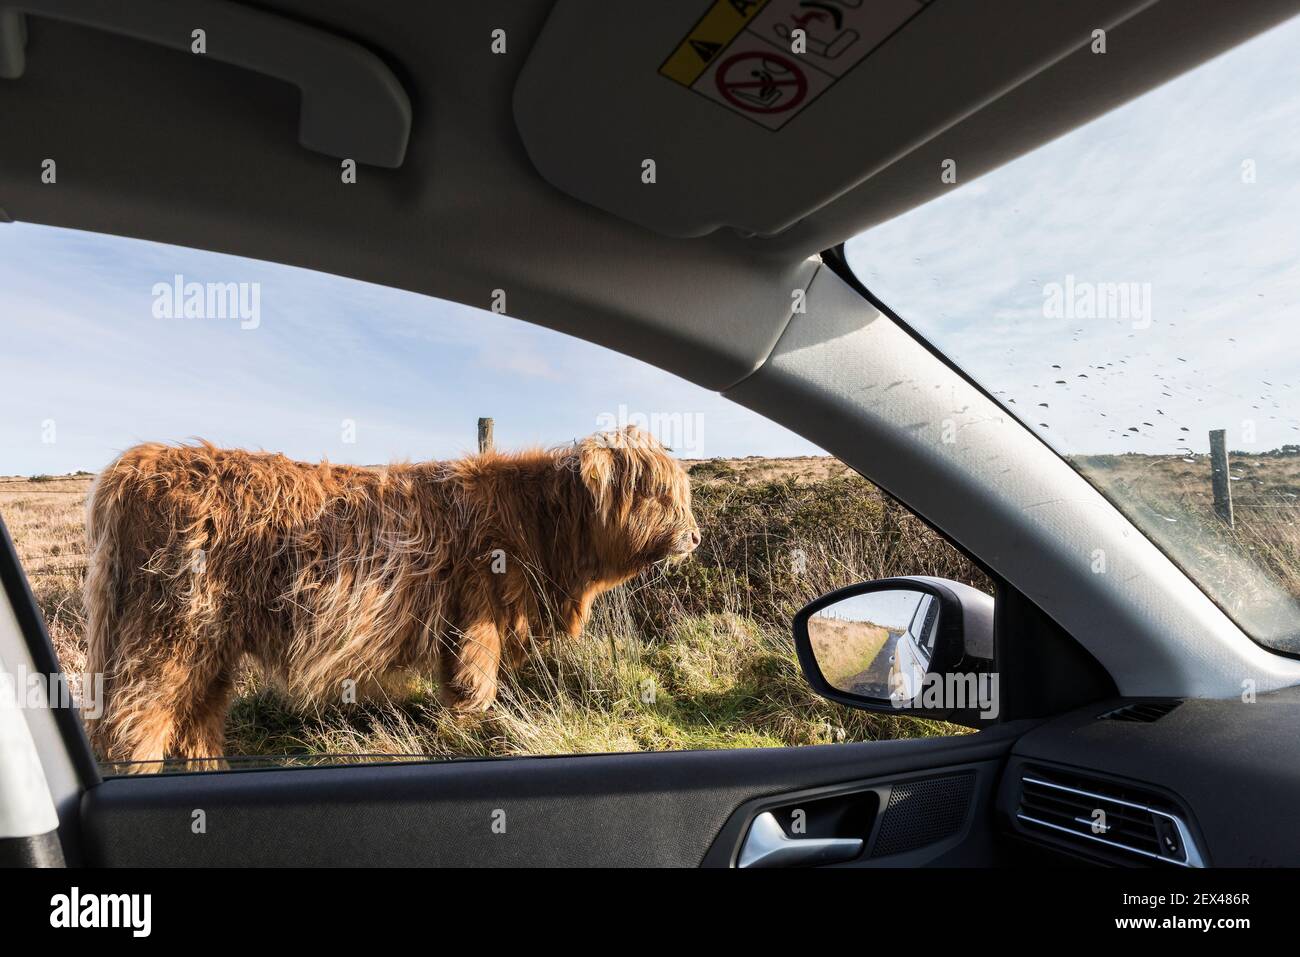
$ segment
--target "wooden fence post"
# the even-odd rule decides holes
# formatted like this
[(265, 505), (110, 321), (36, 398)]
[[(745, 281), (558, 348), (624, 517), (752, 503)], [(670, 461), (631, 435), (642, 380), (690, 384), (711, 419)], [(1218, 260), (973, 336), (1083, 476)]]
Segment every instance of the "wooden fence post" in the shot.
[(1234, 522), (1229, 470), (1229, 461), (1225, 437), (1225, 430), (1219, 429), (1209, 431), (1211, 470), (1215, 514), (1230, 527), (1234, 527)]
[(881, 504), (880, 520), (878, 533), (881, 543), (879, 573), (880, 577), (890, 577), (896, 574), (893, 568), (894, 554), (900, 538), (899, 514), (901, 506), (893, 496), (883, 489), (879, 489)]
[(493, 433), (494, 425), (493, 419), (489, 417), (484, 418), (482, 417), (478, 419), (478, 448), (480, 453), (492, 451), (494, 447)]

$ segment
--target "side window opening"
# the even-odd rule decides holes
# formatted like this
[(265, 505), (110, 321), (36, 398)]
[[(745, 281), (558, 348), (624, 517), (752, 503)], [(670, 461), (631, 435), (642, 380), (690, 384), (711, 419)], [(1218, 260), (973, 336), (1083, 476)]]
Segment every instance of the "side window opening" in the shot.
[[(85, 673), (95, 554), (109, 539), (85, 518), (96, 484), (119, 480), (105, 467), (125, 454), (132, 475), (153, 474), (148, 494), (122, 486), (139, 504), (128, 534), (111, 539), (149, 579), (130, 599), (157, 607), (175, 602), (208, 615), (204, 640), (269, 626), (258, 617), (288, 614), (283, 605), (366, 569), (368, 591), (342, 593), (349, 605), (312, 607), (315, 622), (328, 613), (342, 663), (307, 690), (246, 654), (229, 671), (228, 712), (209, 728), (159, 727), (159, 734), (198, 736), (185, 769), (241, 765), (800, 745), (959, 732), (938, 722), (854, 710), (817, 697), (800, 676), (789, 631), (793, 612), (825, 591), (864, 580), (914, 573), (951, 578), (993, 591), (979, 569), (940, 536), (842, 463), (727, 401), (629, 359), (491, 313), (293, 269), (104, 237), (71, 239), (61, 230), (13, 225), (0, 234), (2, 273), (37, 270), (18, 249), (28, 238), (49, 260), (44, 279), (87, 274), (85, 257), (95, 257), (97, 279), (76, 292), (76, 334), (42, 341), (35, 321), (15, 325), (21, 346), (0, 360), (10, 383), (43, 381), (46, 403), (30, 394), (4, 428), (12, 460), (0, 469), (0, 504), (66, 672)], [(539, 448), (509, 468), (535, 499), (563, 494), (550, 482), (556, 470), (574, 469), (573, 488), (617, 488), (633, 450), (603, 448), (593, 436), (626, 435), (630, 424), (673, 466), (661, 476), (649, 461), (637, 481), (658, 482), (654, 496), (627, 502), (660, 537), (637, 542), (638, 558), (604, 555), (634, 572), (627, 581), (595, 598), (579, 635), (563, 635), (572, 608), (556, 608), (558, 638), (529, 640), (510, 622), (498, 622), (500, 677), (484, 707), (448, 707), (484, 691), (462, 672), (402, 666), (417, 655), (395, 655), (396, 667), (376, 673), (363, 651), (394, 636), (375, 623), (374, 608), (415, 599), (409, 582), (387, 578), (396, 548), (407, 547), (407, 571), (433, 559), (425, 546), (410, 547), (419, 522), (386, 522), (367, 503), (400, 509), (403, 491), (466, 478), (480, 440), (500, 451)], [(176, 500), (150, 496), (177, 475), (197, 472), (195, 496), (227, 495), (232, 520), (269, 514), (258, 505), (291, 486), (317, 521), (310, 533), (347, 558), (294, 592), (283, 565), (283, 550), (188, 548), (166, 530), (204, 531), (168, 512)], [(261, 315), (237, 321), (157, 313), (158, 283), (172, 296), (172, 275), (203, 270), (258, 284)], [(261, 592), (237, 622), (223, 606), (198, 603), (208, 575)], [(509, 580), (515, 556), (491, 550), (452, 558), (449, 567), (480, 561), (488, 595)], [(93, 671), (101, 651), (80, 683), (87, 718), (113, 706), (113, 676)], [(38, 303), (32, 285), (3, 277), (9, 315)], [(163, 679), (151, 673), (133, 692), (146, 710)], [(162, 361), (191, 373), (158, 372), (149, 391), (129, 388)], [(131, 766), (101, 748), (107, 773), (156, 769)], [(456, 361), (472, 365), (476, 378), (439, 379)], [(114, 618), (94, 640), (120, 640), (123, 618)], [(237, 380), (244, 392), (209, 393), (212, 383)], [(275, 471), (293, 476), (289, 486), (257, 485)], [(94, 363), (100, 339), (125, 343)], [(225, 449), (283, 451), (283, 461)], [(153, 619), (136, 616), (151, 648)], [(415, 628), (403, 641), (438, 640)], [(299, 313), (308, 303), (321, 309), (306, 323)], [(213, 450), (192, 444), (196, 433), (214, 441)], [(91, 523), (123, 520), (95, 510)], [(567, 372), (586, 369), (581, 386)], [(458, 635), (471, 648), (480, 635)]]

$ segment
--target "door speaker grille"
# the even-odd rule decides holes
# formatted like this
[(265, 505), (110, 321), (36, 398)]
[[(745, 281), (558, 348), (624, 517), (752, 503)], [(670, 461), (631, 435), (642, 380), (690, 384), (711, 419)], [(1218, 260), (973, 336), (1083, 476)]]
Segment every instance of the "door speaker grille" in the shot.
[(950, 837), (960, 830), (970, 805), (974, 782), (974, 772), (963, 773), (903, 782), (893, 785), (871, 856), (881, 857), (917, 849)]

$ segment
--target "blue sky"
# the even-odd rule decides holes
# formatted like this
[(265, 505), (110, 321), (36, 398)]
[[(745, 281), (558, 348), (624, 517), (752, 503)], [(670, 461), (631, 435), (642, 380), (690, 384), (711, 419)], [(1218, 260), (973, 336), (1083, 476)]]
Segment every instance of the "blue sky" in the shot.
[[(850, 241), (850, 260), (870, 287), (1063, 452), (1204, 450), (1208, 428), (1228, 428), (1230, 448), (1264, 450), (1300, 439), (1300, 19), (1296, 19), (1017, 161)], [(23, 224), (0, 224), (0, 379), (6, 386), (0, 421), (0, 475), (96, 469), (136, 441), (205, 438), (222, 445), (281, 450), (294, 457), (363, 463), (457, 455), (474, 445), (476, 417), (492, 415), (500, 445), (553, 444), (586, 434), (625, 411), (689, 421), (689, 456), (816, 454), (811, 444), (720, 397), (632, 359), (554, 332), (469, 307), (310, 271), (151, 243)], [(153, 289), (180, 273), (188, 282), (260, 282), (260, 325), (242, 330), (236, 320), (155, 317)], [(1137, 283), (1151, 290), (1149, 323), (1125, 318), (1063, 319), (1044, 316), (1043, 288), (1071, 276), (1083, 283)], [(1253, 160), (1256, 182), (1243, 183), (1242, 163)], [(355, 441), (348, 443), (344, 421), (355, 422)]]
[[(593, 345), (490, 312), (327, 274), (158, 244), (25, 224), (0, 225), (0, 381), (5, 382), (5, 408), (0, 417), (0, 475), (97, 470), (123, 449), (141, 441), (204, 438), (222, 445), (277, 450), (298, 458), (364, 463), (457, 456), (475, 446), (477, 417), (494, 417), (498, 446), (563, 443), (621, 418), (650, 415), (683, 456), (819, 454), (820, 449), (741, 407), (656, 368)], [(154, 315), (154, 284), (171, 284), (176, 273), (198, 283), (260, 282), (260, 324), (243, 330), (238, 319), (159, 318)], [(355, 442), (345, 442), (344, 420), (355, 422)]]
[[(1206, 451), (1210, 428), (1226, 428), (1229, 448), (1257, 452), (1300, 442), (1300, 18), (1296, 18), (968, 185), (959, 184), (943, 197), (880, 226), (849, 243), (849, 261), (868, 287), (1064, 453)], [(1069, 275), (1078, 283), (1145, 283), (1150, 293), (1150, 317), (1117, 312), (1083, 320), (1045, 311), (1044, 287), (1064, 288)], [(1242, 181), (1245, 162), (1254, 163), (1255, 183)]]

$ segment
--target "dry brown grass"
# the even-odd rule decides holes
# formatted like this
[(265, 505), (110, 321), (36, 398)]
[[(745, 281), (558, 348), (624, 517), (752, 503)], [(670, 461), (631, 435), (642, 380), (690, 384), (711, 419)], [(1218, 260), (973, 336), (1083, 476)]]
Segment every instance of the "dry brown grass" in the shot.
[(64, 669), (69, 672), (81, 672), (85, 662), (84, 634), (85, 621), (82, 607), (81, 588), (86, 568), (84, 521), (86, 499), (93, 476), (85, 474), (34, 479), (23, 477), (0, 477), (0, 512), (13, 538), (33, 591), (44, 614), (49, 632)]
[(889, 637), (889, 630), (882, 626), (867, 622), (837, 619), (818, 614), (808, 620), (809, 638), (818, 664), (826, 681), (838, 688), (851, 688), (855, 677), (867, 672), (875, 661)]
[(1120, 506), (1149, 537), (1177, 562), (1252, 636), (1271, 647), (1300, 654), (1300, 493), (1300, 454), (1232, 455), (1229, 466), (1235, 523), (1231, 529), (1214, 515), (1209, 456), (1162, 456), (1130, 454), (1111, 456), (1081, 456), (1071, 460), (1084, 475)]
[(710, 483), (729, 480), (751, 483), (791, 480), (802, 483), (816, 483), (835, 478), (855, 477), (856, 473), (843, 462), (831, 456), (804, 456), (777, 458), (750, 456), (741, 458), (721, 459), (682, 460), (697, 482)]

